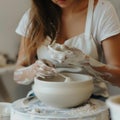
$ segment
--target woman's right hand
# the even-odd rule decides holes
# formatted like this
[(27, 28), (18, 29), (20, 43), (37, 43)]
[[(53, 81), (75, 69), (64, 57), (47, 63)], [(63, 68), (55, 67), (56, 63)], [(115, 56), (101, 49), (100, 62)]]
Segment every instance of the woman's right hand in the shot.
[(41, 60), (38, 60), (34, 63), (31, 65), (27, 67), (21, 68), (15, 71), (14, 74), (14, 79), (17, 83), (26, 85), (30, 84), (33, 80), (35, 76), (41, 77), (44, 78), (49, 76), (53, 76), (55, 73), (54, 65), (49, 61), (48, 60), (44, 60), (40, 59)]
[(44, 78), (49, 76), (53, 76), (55, 74), (55, 70), (54, 65), (49, 61), (44, 59), (42, 60), (38, 60), (32, 65), (34, 66), (32, 66), (35, 71), (35, 76), (41, 77)]

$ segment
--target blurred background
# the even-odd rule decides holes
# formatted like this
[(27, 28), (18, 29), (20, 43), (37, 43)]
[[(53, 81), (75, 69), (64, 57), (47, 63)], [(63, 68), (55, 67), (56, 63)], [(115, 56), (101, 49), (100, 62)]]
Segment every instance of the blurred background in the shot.
[[(0, 67), (0, 102), (3, 101), (8, 101), (12, 102), (18, 99), (26, 96), (27, 92), (31, 89), (31, 85), (27, 86), (21, 85), (16, 84), (13, 80), (14, 64), (15, 64), (18, 50), (20, 41), (20, 36), (15, 33), (15, 30), (21, 18), (24, 13), (30, 6), (30, 0), (0, 0), (0, 55), (2, 55), (6, 54), (10, 61), (14, 62), (13, 66), (9, 67)], [(120, 18), (120, 1), (118, 0), (110, 0), (113, 4), (114, 5), (119, 16)], [(114, 89), (116, 90), (109, 90), (113, 93), (116, 93), (117, 95), (117, 88)]]
[[(6, 54), (8, 59), (13, 63), (16, 61), (17, 54), (21, 37), (15, 33), (15, 30), (21, 18), (24, 13), (30, 6), (30, 0), (0, 0), (0, 55), (2, 55)], [(0, 67), (0, 102), (3, 101), (8, 101), (12, 102), (15, 100), (26, 96), (27, 92), (31, 89), (31, 85), (27, 86), (21, 85), (16, 84), (13, 80), (14, 63), (13, 66), (9, 67), (5, 66), (4, 68), (2, 67)], [(1, 60), (0, 62), (2, 62), (1, 58), (0, 60)]]

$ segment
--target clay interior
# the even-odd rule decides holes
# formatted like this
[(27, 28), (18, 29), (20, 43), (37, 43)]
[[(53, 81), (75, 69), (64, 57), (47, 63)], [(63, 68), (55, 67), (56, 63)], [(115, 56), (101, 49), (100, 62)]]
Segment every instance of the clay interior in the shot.
[[(79, 75), (81, 74), (74, 74), (70, 73), (72, 74), (68, 73), (70, 74), (66, 73), (61, 73), (67, 77), (70, 77), (71, 80), (73, 80), (69, 82), (80, 82), (87, 81), (88, 80), (88, 76), (81, 76), (81, 79)], [(65, 78), (59, 75), (55, 75), (55, 76), (48, 77), (44, 79), (45, 78), (38, 77), (38, 79), (42, 81), (53, 82), (64, 82), (65, 80)]]

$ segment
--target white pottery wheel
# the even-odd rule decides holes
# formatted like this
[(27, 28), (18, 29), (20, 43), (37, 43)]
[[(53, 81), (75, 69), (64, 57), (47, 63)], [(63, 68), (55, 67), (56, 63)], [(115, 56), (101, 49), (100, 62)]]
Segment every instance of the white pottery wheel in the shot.
[(32, 104), (24, 105), (23, 102), (25, 98), (18, 100), (14, 102), (13, 101), (12, 108), (11, 119), (9, 120), (109, 120), (109, 114), (108, 109), (105, 104), (105, 103), (95, 99), (91, 99), (85, 104), (81, 106), (79, 106), (75, 108), (63, 109), (55, 108), (48, 106), (44, 104), (39, 101), (37, 101)]

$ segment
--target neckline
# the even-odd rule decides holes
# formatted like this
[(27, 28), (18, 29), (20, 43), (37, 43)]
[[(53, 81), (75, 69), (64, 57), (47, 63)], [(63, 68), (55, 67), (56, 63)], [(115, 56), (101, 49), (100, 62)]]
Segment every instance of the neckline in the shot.
[[(80, 36), (84, 34), (86, 35), (85, 32), (84, 30), (84, 32), (74, 36), (65, 40), (64, 43), (65, 43), (70, 40), (72, 39), (76, 39), (75, 38)], [(98, 1), (94, 9), (95, 12), (99, 4), (100, 0), (98, 0)], [(88, 15), (89, 8), (87, 11), (87, 17)], [(86, 18), (86, 20), (85, 27), (87, 22), (88, 22)], [(87, 2), (89, 2), (88, 5), (89, 7), (90, 0)], [(93, 14), (94, 14), (93, 10), (92, 13)], [(93, 4), (94, 4), (94, 3), (93, 2)], [(94, 8), (94, 5), (93, 6)], [(87, 27), (86, 26), (86, 28), (87, 28)]]
[[(93, 17), (94, 0), (88, 0), (88, 7), (87, 7), (87, 16), (86, 16), (85, 29), (84, 32), (81, 33), (77, 35), (74, 36), (69, 38), (65, 40), (63, 44), (67, 41), (71, 40), (71, 39), (75, 39), (77, 37), (81, 36), (82, 34), (85, 34), (85, 36), (86, 36), (90, 38), (90, 36), (89, 35), (86, 35), (89, 34), (89, 33), (86, 34), (86, 31), (88, 32), (87, 29), (88, 29), (88, 26), (87, 26), (88, 24), (87, 23), (89, 23), (89, 21), (92, 21), (92, 17)], [(90, 20), (87, 20), (88, 15), (90, 17)], [(91, 33), (91, 25), (89, 26), (90, 28), (89, 28)], [(95, 10), (97, 5), (98, 5), (98, 2), (97, 5), (96, 5), (94, 10)], [(55, 44), (56, 40), (54, 41)], [(90, 3), (92, 3), (91, 5)], [(99, 0), (98, 0), (99, 3)], [(90, 34), (90, 35), (92, 35)], [(92, 2), (91, 2), (92, 1)], [(91, 6), (92, 5), (92, 6)], [(92, 7), (92, 8), (91, 8)], [(90, 17), (91, 16), (91, 17)], [(92, 23), (91, 23), (92, 24)]]
[(66, 43), (66, 42), (76, 38), (82, 35), (84, 35), (84, 31), (83, 33), (81, 33), (72, 37), (65, 40), (64, 43)]
[[(83, 32), (79, 34), (69, 38), (65, 40), (63, 44), (72, 39), (76, 39), (75, 38), (80, 36), (84, 34), (88, 36), (88, 37), (90, 36), (86, 34), (90, 34), (85, 32), (90, 32), (86, 30), (88, 29), (92, 30), (91, 29), (91, 24), (89, 27), (90, 27), (89, 29), (88, 27), (88, 26), (87, 26), (89, 22), (90, 21), (92, 22), (92, 17), (94, 4), (94, 0), (88, 0), (87, 14), (86, 19), (85, 26), (85, 28), (84, 32)], [(90, 19), (89, 21), (87, 18), (90, 17)], [(98, 1), (99, 1), (100, 0), (98, 0)], [(92, 1), (92, 2), (91, 3), (91, 1)], [(95, 7), (96, 9), (96, 6)]]

